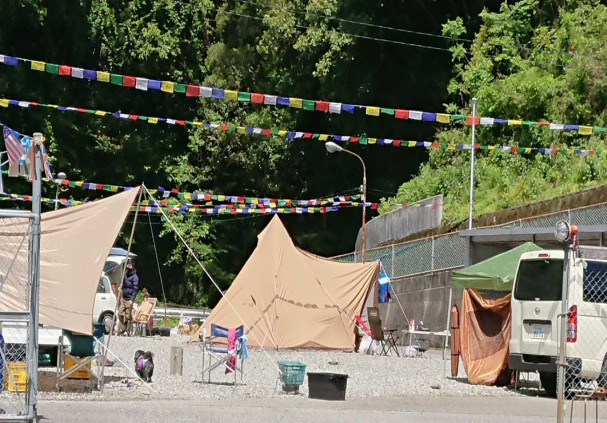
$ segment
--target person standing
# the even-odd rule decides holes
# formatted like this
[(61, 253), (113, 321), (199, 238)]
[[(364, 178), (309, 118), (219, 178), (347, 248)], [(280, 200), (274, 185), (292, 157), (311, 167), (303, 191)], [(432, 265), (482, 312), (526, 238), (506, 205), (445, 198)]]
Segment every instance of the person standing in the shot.
[(120, 325), (119, 334), (123, 334), (125, 330), (129, 336), (132, 332), (133, 316), (133, 304), (139, 291), (139, 277), (136, 270), (134, 259), (128, 259), (127, 266), (127, 271), (123, 283), (119, 311), (119, 315)]

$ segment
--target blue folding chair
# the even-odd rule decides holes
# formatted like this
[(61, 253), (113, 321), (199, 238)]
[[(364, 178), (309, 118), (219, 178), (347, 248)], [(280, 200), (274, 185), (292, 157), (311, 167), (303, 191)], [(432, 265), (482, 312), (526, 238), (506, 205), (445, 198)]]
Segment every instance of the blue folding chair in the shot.
[[(208, 374), (208, 383), (211, 383), (211, 371), (217, 368), (227, 369), (234, 373), (234, 384), (236, 384), (236, 379), (237, 373), (240, 373), (242, 383), (244, 358), (242, 352), (242, 340), (244, 333), (244, 326), (242, 325), (235, 329), (236, 335), (236, 341), (235, 348), (231, 350), (228, 349), (228, 339), (229, 329), (219, 326), (215, 324), (211, 324), (211, 332), (210, 336), (203, 336), (202, 342), (199, 344), (202, 351), (202, 380), (204, 383), (205, 374)], [(230, 367), (229, 361), (235, 357), (234, 368)], [(222, 342), (216, 342), (220, 339), (226, 339)], [(208, 358), (208, 364), (206, 364)]]

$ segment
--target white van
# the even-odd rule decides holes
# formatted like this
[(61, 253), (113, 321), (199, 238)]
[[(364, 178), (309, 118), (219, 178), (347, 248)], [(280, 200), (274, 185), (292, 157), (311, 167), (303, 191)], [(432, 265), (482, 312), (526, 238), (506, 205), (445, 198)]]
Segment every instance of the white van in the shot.
[[(526, 253), (521, 256), (512, 292), (512, 334), (510, 344), (509, 364), (511, 369), (521, 371), (538, 371), (542, 384), (549, 395), (556, 396), (558, 347), (560, 332), (564, 250), (546, 250)], [(578, 247), (569, 268), (567, 335), (567, 372), (565, 394), (570, 398), (570, 390), (577, 387), (581, 381), (596, 381), (601, 386), (607, 386), (607, 364), (605, 360), (607, 353), (607, 248), (597, 247)]]

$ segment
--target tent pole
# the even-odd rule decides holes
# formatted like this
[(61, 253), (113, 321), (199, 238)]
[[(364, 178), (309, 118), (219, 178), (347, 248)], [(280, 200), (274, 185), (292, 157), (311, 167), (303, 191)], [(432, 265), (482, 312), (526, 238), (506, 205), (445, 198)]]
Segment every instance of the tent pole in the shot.
[(119, 301), (122, 294), (122, 290), (127, 263), (130, 256), (131, 248), (137, 221), (139, 209), (140, 207), (144, 184), (139, 189), (139, 193), (136, 206), (134, 219), (128, 244), (126, 259), (122, 267), (121, 280), (118, 290), (118, 296), (113, 315), (112, 326), (109, 334), (107, 338), (107, 342), (104, 346), (104, 352), (102, 366), (100, 385), (102, 390), (104, 383), (104, 371), (110, 344), (114, 328), (116, 324), (116, 318)]

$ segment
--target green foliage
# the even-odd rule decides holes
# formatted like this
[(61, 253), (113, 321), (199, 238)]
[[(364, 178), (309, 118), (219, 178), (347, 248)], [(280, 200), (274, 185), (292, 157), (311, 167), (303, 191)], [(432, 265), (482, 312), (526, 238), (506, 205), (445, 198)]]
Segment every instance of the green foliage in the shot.
[[(457, 104), (469, 103), (471, 96), (478, 97), (480, 116), (585, 124), (603, 126), (607, 120), (606, 106), (607, 94), (607, 46), (604, 42), (607, 36), (607, 7), (595, 1), (580, 1), (553, 9), (549, 3), (532, 0), (522, 0), (513, 4), (503, 3), (499, 12), (482, 11), (482, 24), (466, 57), (461, 53), (465, 45), (457, 40), (452, 48), (455, 73), (447, 89), (454, 101), (448, 108), (452, 111), (458, 110)], [(479, 215), (541, 199), (562, 195), (590, 186), (607, 182), (607, 164), (603, 156), (586, 157), (558, 154), (552, 157), (538, 154), (522, 156), (493, 151), (478, 152), (475, 176), (475, 214)], [(445, 194), (445, 220), (458, 221), (468, 215), (470, 162), (468, 154), (433, 151), (417, 176), (400, 187), (396, 196), (386, 200), (381, 210), (388, 211), (390, 203), (411, 202), (436, 194)], [(606, 142), (603, 135), (583, 137), (573, 133), (559, 133), (545, 128), (500, 126), (495, 128), (481, 126), (477, 130), (477, 144), (513, 145), (564, 149), (571, 148), (604, 149)], [(449, 129), (436, 137), (443, 142), (470, 144), (470, 127)], [(462, 21), (457, 19), (443, 25), (443, 33), (455, 39), (463, 34)], [(470, 105), (458, 111), (470, 114)]]

